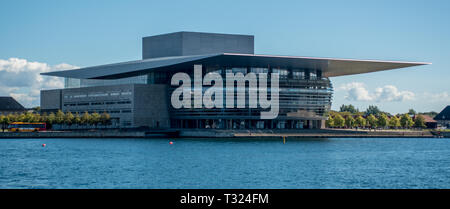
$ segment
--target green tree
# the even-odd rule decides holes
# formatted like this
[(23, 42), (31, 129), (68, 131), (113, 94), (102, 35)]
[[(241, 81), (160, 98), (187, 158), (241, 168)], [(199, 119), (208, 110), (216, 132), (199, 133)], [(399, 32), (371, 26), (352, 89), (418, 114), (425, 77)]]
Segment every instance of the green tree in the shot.
[(417, 115), (415, 118), (414, 123), (414, 127), (421, 128), (426, 128), (425, 121), (424, 117), (421, 115)]
[(64, 115), (64, 124), (71, 126), (74, 122), (75, 117), (70, 111), (68, 112)]
[(43, 122), (47, 123), (48, 118), (48, 114), (46, 112), (42, 113), (42, 115), (40, 117), (40, 121)]
[(347, 128), (353, 128), (355, 121), (355, 119), (351, 116), (347, 116), (345, 119), (345, 124)]
[(401, 126), (400, 119), (398, 117), (394, 116), (390, 118), (388, 123), (389, 127), (393, 128), (397, 128)]
[(21, 113), (21, 114), (17, 116), (15, 121), (13, 122), (26, 122), (26, 117), (24, 113)]
[(17, 117), (16, 116), (15, 114), (8, 114), (7, 117), (8, 123), (15, 122)]
[(413, 109), (409, 109), (408, 113), (406, 114), (412, 115), (416, 115), (417, 114), (415, 110)]
[(371, 105), (366, 109), (365, 114), (367, 116), (368, 116), (372, 114), (373, 115), (378, 116), (381, 112), (377, 106), (373, 106)]
[(51, 126), (52, 125), (56, 122), (56, 116), (53, 112), (49, 114), (46, 120), (46, 123)]
[(96, 112), (95, 112), (91, 114), (90, 123), (91, 125), (95, 125), (96, 126), (101, 120), (101, 115)]
[(62, 124), (64, 121), (64, 113), (60, 110), (59, 109), (55, 116), (55, 119), (54, 123), (58, 124)]
[(81, 124), (85, 125), (90, 124), (91, 118), (90, 114), (86, 111), (85, 111), (81, 118)]
[(361, 127), (365, 127), (366, 125), (366, 120), (360, 115), (356, 118), (355, 122), (355, 126)]
[(410, 128), (413, 124), (414, 123), (411, 117), (407, 114), (403, 114), (400, 119), (400, 123), (403, 128)]
[(378, 121), (376, 117), (372, 114), (370, 114), (367, 118), (367, 122), (370, 127), (372, 128), (376, 128), (378, 123), (376, 122)]
[(108, 125), (110, 123), (110, 119), (111, 119), (109, 114), (105, 111), (101, 114), (100, 119), (100, 121), (102, 125)]
[(23, 120), (23, 122), (33, 122), (34, 120), (34, 114), (30, 112), (26, 112), (24, 115)]
[(345, 121), (343, 117), (339, 114), (336, 114), (333, 119), (334, 121), (334, 126), (337, 127), (343, 127), (345, 125)]
[(340, 107), (340, 111), (338, 112), (349, 112), (353, 114), (357, 113), (358, 111), (354, 106), (350, 104), (351, 105), (344, 105), (344, 104)]
[(387, 126), (389, 118), (383, 113), (382, 112), (378, 118), (377, 117), (378, 121), (378, 126), (382, 128), (385, 128)]
[(331, 115), (329, 116), (328, 117), (325, 123), (326, 123), (326, 127), (330, 128), (334, 127), (334, 120), (332, 116)]
[(35, 123), (42, 122), (42, 119), (40, 114), (36, 113), (37, 114), (33, 114), (33, 116), (30, 122)]
[(75, 115), (74, 122), (75, 124), (79, 125), (83, 122), (80, 121), (82, 121), (81, 117), (77, 111)]
[(1, 115), (0, 116), (0, 125), (4, 133), (4, 129), (5, 130), (7, 126), (7, 121), (6, 123), (7, 119), (7, 116)]

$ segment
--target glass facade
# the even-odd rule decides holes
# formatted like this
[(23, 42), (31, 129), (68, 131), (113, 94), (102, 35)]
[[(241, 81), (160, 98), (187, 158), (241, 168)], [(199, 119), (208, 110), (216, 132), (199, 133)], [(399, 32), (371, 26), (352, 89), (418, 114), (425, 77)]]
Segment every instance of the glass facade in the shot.
[[(266, 112), (270, 109), (254, 108), (249, 108), (249, 102), (259, 98), (251, 98), (249, 94), (249, 85), (247, 81), (244, 91), (235, 87), (234, 94), (236, 102), (237, 100), (238, 92), (245, 92), (245, 108), (184, 108), (176, 109), (169, 105), (168, 110), (170, 117), (170, 126), (173, 128), (205, 128), (228, 129), (290, 129), (319, 128), (323, 127), (323, 122), (327, 113), (331, 109), (332, 87), (331, 83), (328, 78), (322, 77), (322, 73), (320, 69), (292, 69), (277, 67), (249, 67), (237, 66), (233, 67), (219, 66), (203, 66), (203, 77), (206, 73), (213, 72), (221, 74), (224, 79), (222, 90), (224, 99), (223, 103), (225, 107), (226, 91), (226, 87), (225, 83), (226, 73), (241, 73), (245, 75), (249, 72), (257, 74), (263, 73), (268, 75), (268, 98), (270, 101), (270, 73), (279, 73), (279, 111), (277, 119), (265, 120), (261, 120), (261, 112)], [(168, 85), (168, 97), (170, 101), (172, 91), (180, 86), (170, 86), (170, 79), (175, 72), (160, 71), (138, 76), (112, 80), (98, 79), (76, 79), (66, 78), (65, 83), (65, 88), (72, 88), (113, 85), (126, 84), (164, 84)], [(193, 78), (193, 69), (180, 70), (188, 74)], [(75, 96), (99, 97), (103, 95), (74, 95)], [(98, 104), (90, 102), (89, 106), (96, 106), (105, 105), (106, 103)], [(203, 86), (202, 90), (204, 94), (211, 86)], [(80, 103), (68, 103), (67, 105), (84, 105)], [(192, 97), (191, 104), (194, 104), (194, 97)], [(121, 109), (120, 112), (127, 111)]]
[(84, 87), (105, 86), (111, 85), (130, 84), (148, 84), (149, 82), (149, 75), (139, 75), (141, 76), (130, 77), (118, 79), (81, 79), (69, 78), (65, 78), (65, 88), (76, 88)]
[[(174, 128), (207, 128), (230, 129), (290, 129), (319, 128), (321, 127), (327, 113), (331, 109), (332, 87), (330, 79), (321, 77), (321, 70), (317, 69), (292, 69), (264, 67), (204, 67), (204, 74), (211, 72), (215, 72), (220, 74), (225, 78), (225, 73), (243, 73), (244, 75), (248, 72), (257, 73), (269, 73), (268, 79), (270, 79), (270, 73), (279, 73), (279, 113), (277, 118), (272, 120), (260, 120), (261, 112), (267, 112), (267, 109), (255, 108), (249, 108), (249, 101), (258, 98), (249, 98), (249, 94), (248, 81), (246, 84), (245, 91), (245, 108), (184, 108), (176, 109), (170, 106), (169, 111), (171, 119), (171, 126)], [(225, 106), (226, 87), (224, 82), (222, 90), (224, 97), (223, 105)], [(178, 88), (178, 86), (169, 86), (169, 98), (174, 89)], [(203, 85), (203, 95), (209, 87)], [(235, 102), (239, 89), (235, 88)], [(194, 97), (190, 103), (194, 104)], [(192, 76), (192, 72), (186, 72)], [(267, 91), (270, 92), (270, 86)]]

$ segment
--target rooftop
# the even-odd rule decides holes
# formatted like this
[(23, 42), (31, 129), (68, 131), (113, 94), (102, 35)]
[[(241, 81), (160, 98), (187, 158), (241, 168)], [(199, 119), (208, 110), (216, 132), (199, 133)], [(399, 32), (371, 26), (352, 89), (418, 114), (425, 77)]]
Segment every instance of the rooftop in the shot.
[(12, 97), (0, 97), (0, 111), (24, 111), (25, 109), (25, 107), (24, 107)]
[(435, 120), (450, 120), (450, 105), (449, 105), (443, 109), (439, 114), (434, 117)]
[(308, 69), (321, 69), (323, 77), (331, 77), (356, 74), (373, 72), (430, 64), (422, 62), (387, 61), (373, 60), (365, 60), (292, 56), (266, 55), (260, 55), (254, 54), (254, 36), (250, 35), (228, 34), (189, 32), (176, 32), (171, 33), (145, 37), (142, 40), (142, 53), (143, 59), (133, 61), (89, 67), (79, 69), (55, 72), (41, 73), (44, 75), (84, 79), (115, 79), (140, 75), (155, 71), (175, 71), (181, 69), (190, 69), (195, 64), (217, 65), (227, 67), (275, 67), (291, 69), (293, 68)]
[(312, 57), (290, 56), (264, 55), (227, 53), (220, 53), (218, 54), (209, 54), (201, 55), (181, 56), (163, 57), (139, 60), (89, 67), (72, 70), (42, 73), (42, 75), (86, 79), (114, 79), (140, 75), (159, 70), (175, 70), (190, 67), (194, 64), (218, 64), (240, 66), (251, 66), (266, 67), (269, 65), (273, 67), (290, 68), (322, 69), (324, 77), (331, 77), (365, 73), (381, 71), (430, 64), (432, 63), (416, 62), (388, 61), (372, 60), (341, 59), (337, 58), (320, 58)]

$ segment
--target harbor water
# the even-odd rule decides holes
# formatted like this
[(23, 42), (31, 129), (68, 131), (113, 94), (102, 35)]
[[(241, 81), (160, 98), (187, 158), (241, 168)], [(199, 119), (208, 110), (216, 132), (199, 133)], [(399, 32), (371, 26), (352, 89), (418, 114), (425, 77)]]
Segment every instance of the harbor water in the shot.
[(81, 139), (71, 138), (41, 139), (0, 139), (0, 188), (374, 188), (450, 188), (450, 140), (443, 138), (356, 138), (302, 139), (296, 140), (288, 138), (284, 145), (282, 139), (265, 140), (251, 139), (174, 139), (147, 138)]

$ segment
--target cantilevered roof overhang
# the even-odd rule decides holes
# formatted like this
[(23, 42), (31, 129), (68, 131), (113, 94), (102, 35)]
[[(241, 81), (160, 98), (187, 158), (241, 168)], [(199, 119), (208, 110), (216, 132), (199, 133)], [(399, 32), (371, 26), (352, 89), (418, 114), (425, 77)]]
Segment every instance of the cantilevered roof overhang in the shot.
[(373, 72), (430, 64), (432, 63), (416, 62), (386, 61), (325, 58), (302, 57), (296, 56), (281, 56), (265, 55), (245, 54), (221, 53), (219, 54), (213, 54), (186, 56), (167, 57), (147, 59), (97, 66), (83, 68), (79, 69), (62, 71), (43, 73), (41, 75), (86, 79), (115, 79), (146, 74), (155, 71), (174, 71), (192, 69), (194, 64), (203, 64), (209, 66), (213, 65), (235, 67), (245, 67), (249, 66), (256, 67), (268, 67), (291, 68), (322, 69), (322, 73), (324, 77), (332, 77)]

